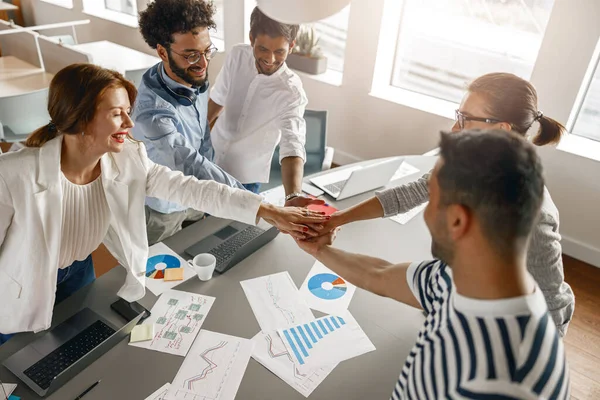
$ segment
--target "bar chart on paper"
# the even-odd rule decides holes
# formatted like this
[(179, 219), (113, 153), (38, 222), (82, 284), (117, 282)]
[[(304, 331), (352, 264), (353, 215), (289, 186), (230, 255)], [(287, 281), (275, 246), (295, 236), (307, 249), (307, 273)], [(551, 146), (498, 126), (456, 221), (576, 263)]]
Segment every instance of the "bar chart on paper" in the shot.
[(339, 316), (328, 316), (306, 323), (283, 329), (277, 331), (297, 365), (300, 372), (304, 372), (320, 366), (333, 364), (375, 350), (374, 346), (349, 312), (347, 311)]
[(252, 357), (307, 398), (319, 385), (320, 385), (337, 364), (322, 367), (318, 367), (310, 371), (304, 372), (300, 372), (277, 332), (274, 331), (269, 333), (260, 332), (252, 339), (254, 346)]

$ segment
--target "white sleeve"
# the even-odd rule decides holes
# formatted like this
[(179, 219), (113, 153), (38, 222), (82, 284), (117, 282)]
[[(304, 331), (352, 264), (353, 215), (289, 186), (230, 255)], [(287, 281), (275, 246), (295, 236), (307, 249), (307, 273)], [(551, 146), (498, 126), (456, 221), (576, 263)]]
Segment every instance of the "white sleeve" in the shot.
[(306, 161), (305, 142), (306, 144), (306, 123), (304, 119), (304, 113), (308, 100), (301, 89), (300, 97), (298, 101), (287, 110), (279, 117), (281, 134), (279, 163), (285, 158), (294, 156), (299, 157)]
[(232, 188), (226, 185), (210, 180), (201, 181), (193, 176), (186, 176), (181, 172), (172, 170), (167, 167), (152, 162), (147, 156), (145, 146), (140, 142), (139, 147), (139, 156), (147, 173), (146, 192), (148, 196), (157, 198), (180, 204), (184, 206), (200, 210), (217, 217), (236, 220), (252, 225), (257, 224), (257, 214), (262, 200), (261, 196), (248, 191)]
[(0, 248), (4, 240), (5, 236), (8, 229), (11, 224), (14, 213), (13, 202), (10, 192), (4, 180), (0, 174)]
[(235, 49), (232, 49), (227, 55), (224, 63), (220, 71), (210, 92), (210, 98), (216, 103), (221, 106), (225, 106), (227, 98), (231, 85), (232, 74), (231, 71), (234, 63), (233, 58), (235, 55)]

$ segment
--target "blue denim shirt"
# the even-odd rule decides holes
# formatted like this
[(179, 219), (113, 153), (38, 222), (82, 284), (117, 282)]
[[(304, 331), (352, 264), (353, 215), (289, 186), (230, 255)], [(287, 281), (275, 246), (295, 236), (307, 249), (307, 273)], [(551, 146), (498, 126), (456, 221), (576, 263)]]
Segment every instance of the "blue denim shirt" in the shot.
[[(192, 175), (201, 180), (213, 180), (237, 188), (243, 189), (242, 185), (234, 178), (212, 162), (214, 155), (207, 118), (209, 91), (196, 90), (197, 99), (192, 106), (181, 106), (175, 97), (161, 86), (158, 79), (159, 68), (165, 83), (169, 88), (185, 87), (166, 75), (162, 62), (149, 69), (144, 75), (138, 90), (138, 96), (134, 106), (133, 117), (135, 124), (132, 133), (135, 139), (143, 141), (147, 148), (149, 158), (154, 162), (182, 172), (186, 175)], [(178, 204), (147, 196), (146, 204), (153, 209), (162, 213), (171, 213), (186, 209)]]

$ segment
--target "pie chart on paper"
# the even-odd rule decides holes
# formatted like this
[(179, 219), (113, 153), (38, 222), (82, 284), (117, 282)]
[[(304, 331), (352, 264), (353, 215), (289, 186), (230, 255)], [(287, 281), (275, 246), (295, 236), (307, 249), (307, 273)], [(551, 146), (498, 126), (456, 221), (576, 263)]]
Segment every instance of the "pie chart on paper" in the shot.
[(146, 277), (153, 279), (164, 279), (164, 270), (171, 268), (178, 268), (181, 266), (181, 262), (175, 257), (171, 255), (167, 254), (159, 254), (149, 258), (147, 262), (146, 271)]
[(320, 273), (311, 277), (307, 284), (309, 291), (315, 296), (321, 299), (328, 300), (334, 300), (343, 297), (347, 292), (348, 288), (346, 282), (340, 277), (334, 274), (328, 273)]

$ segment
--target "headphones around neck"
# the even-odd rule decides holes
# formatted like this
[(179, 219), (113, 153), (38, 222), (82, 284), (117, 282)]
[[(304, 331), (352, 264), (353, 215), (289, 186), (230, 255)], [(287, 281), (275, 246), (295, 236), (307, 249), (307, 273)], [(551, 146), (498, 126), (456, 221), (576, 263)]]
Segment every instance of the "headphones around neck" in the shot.
[[(172, 90), (166, 83), (162, 75), (162, 69), (160, 65), (157, 72), (158, 74), (158, 80), (161, 87), (173, 96), (181, 106), (190, 106), (194, 105), (197, 99), (196, 91), (182, 87), (178, 87)], [(197, 93), (203, 93), (207, 90), (208, 86), (206, 83), (203, 86), (197, 89)]]

